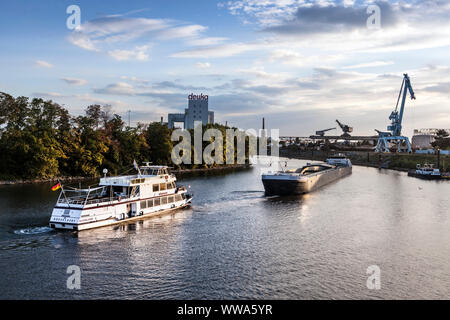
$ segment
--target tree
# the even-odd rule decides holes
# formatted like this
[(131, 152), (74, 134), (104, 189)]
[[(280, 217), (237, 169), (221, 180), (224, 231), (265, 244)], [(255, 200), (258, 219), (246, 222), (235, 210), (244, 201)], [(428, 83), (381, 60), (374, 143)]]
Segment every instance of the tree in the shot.
[(164, 164), (166, 165), (171, 163), (171, 152), (173, 145), (171, 139), (171, 130), (169, 130), (167, 126), (162, 124), (158, 122), (154, 122), (149, 125), (145, 133), (146, 141), (149, 148), (149, 157), (151, 162), (155, 164)]
[(436, 135), (436, 139), (433, 143), (432, 141), (432, 146), (435, 148), (443, 150), (447, 150), (450, 149), (450, 138), (448, 133), (444, 130), (439, 130)]

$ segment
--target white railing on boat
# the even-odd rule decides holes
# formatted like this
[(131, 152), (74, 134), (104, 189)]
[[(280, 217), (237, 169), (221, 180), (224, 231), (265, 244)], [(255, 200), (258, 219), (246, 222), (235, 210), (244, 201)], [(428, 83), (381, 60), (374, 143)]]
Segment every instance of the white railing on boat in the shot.
[(83, 205), (100, 204), (98, 203), (112, 202), (118, 200), (122, 200), (131, 198), (132, 197), (124, 196), (119, 196), (121, 197), (116, 196), (116, 197), (109, 198), (91, 199), (88, 200), (84, 199), (82, 200), (78, 198), (76, 199), (66, 198), (62, 197), (58, 199), (57, 203), (62, 204), (70, 204)]

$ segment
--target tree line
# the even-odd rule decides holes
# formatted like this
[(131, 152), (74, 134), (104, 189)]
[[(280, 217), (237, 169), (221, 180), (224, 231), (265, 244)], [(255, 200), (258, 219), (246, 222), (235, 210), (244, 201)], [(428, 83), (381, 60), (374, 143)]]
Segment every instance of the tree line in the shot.
[[(84, 115), (76, 116), (71, 116), (66, 108), (50, 100), (46, 101), (40, 98), (30, 98), (22, 96), (16, 98), (0, 91), (0, 179), (48, 179), (60, 176), (98, 176), (105, 167), (112, 174), (118, 174), (130, 168), (135, 160), (139, 163), (148, 162), (164, 165), (172, 165), (171, 152), (173, 145), (171, 138), (172, 129), (159, 122), (147, 124), (138, 123), (135, 127), (126, 126), (120, 115), (112, 113), (110, 106), (102, 106), (97, 104), (89, 105), (85, 110)], [(208, 128), (214, 127), (225, 133), (226, 127), (218, 124), (208, 124)], [(206, 164), (189, 166), (191, 167), (202, 166), (206, 168)]]

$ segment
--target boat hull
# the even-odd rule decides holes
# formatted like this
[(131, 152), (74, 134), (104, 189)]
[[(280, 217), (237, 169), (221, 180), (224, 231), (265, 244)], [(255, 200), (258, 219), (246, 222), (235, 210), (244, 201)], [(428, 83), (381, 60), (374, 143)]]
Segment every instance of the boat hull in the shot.
[[(126, 223), (133, 221), (145, 219), (163, 215), (174, 211), (189, 207), (191, 204), (191, 200), (189, 200), (184, 203), (170, 207), (166, 208), (162, 208), (158, 210), (147, 213), (141, 212), (134, 216), (119, 218), (112, 216), (105, 218), (101, 220), (85, 222), (69, 222), (72, 220), (69, 218), (65, 219), (62, 221), (56, 221), (51, 218), (49, 225), (51, 228), (68, 230), (79, 231), (97, 228), (114, 225)], [(80, 217), (86, 209), (81, 209), (79, 214)]]
[(419, 174), (413, 171), (409, 171), (411, 172), (408, 172), (408, 176), (414, 177), (427, 180), (439, 180), (444, 178), (440, 175), (435, 175), (427, 174), (429, 175)]
[(347, 167), (339, 167), (310, 176), (292, 177), (286, 178), (286, 176), (263, 175), (262, 180), (265, 190), (265, 195), (295, 195), (308, 193), (314, 191), (323, 186), (348, 175), (352, 173), (352, 166)]

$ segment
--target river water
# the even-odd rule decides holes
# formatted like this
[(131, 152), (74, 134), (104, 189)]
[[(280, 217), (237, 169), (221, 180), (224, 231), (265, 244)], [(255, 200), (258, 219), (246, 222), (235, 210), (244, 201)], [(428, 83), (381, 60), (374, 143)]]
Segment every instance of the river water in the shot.
[[(355, 166), (351, 175), (308, 195), (288, 198), (264, 197), (260, 167), (256, 164), (253, 169), (224, 175), (184, 178), (178, 182), (190, 186), (194, 196), (193, 207), (173, 214), (120, 226), (108, 227), (77, 233), (51, 230), (46, 226), (58, 192), (50, 192), (50, 184), (0, 186), (0, 299), (314, 299), (450, 299), (450, 183), (423, 180), (407, 177), (406, 173)], [(67, 268), (71, 265), (79, 266), (81, 271), (81, 290), (67, 289)], [(367, 267), (376, 265), (380, 270), (380, 290), (367, 288)], [(289, 160), (288, 167), (299, 167), (307, 161)]]

